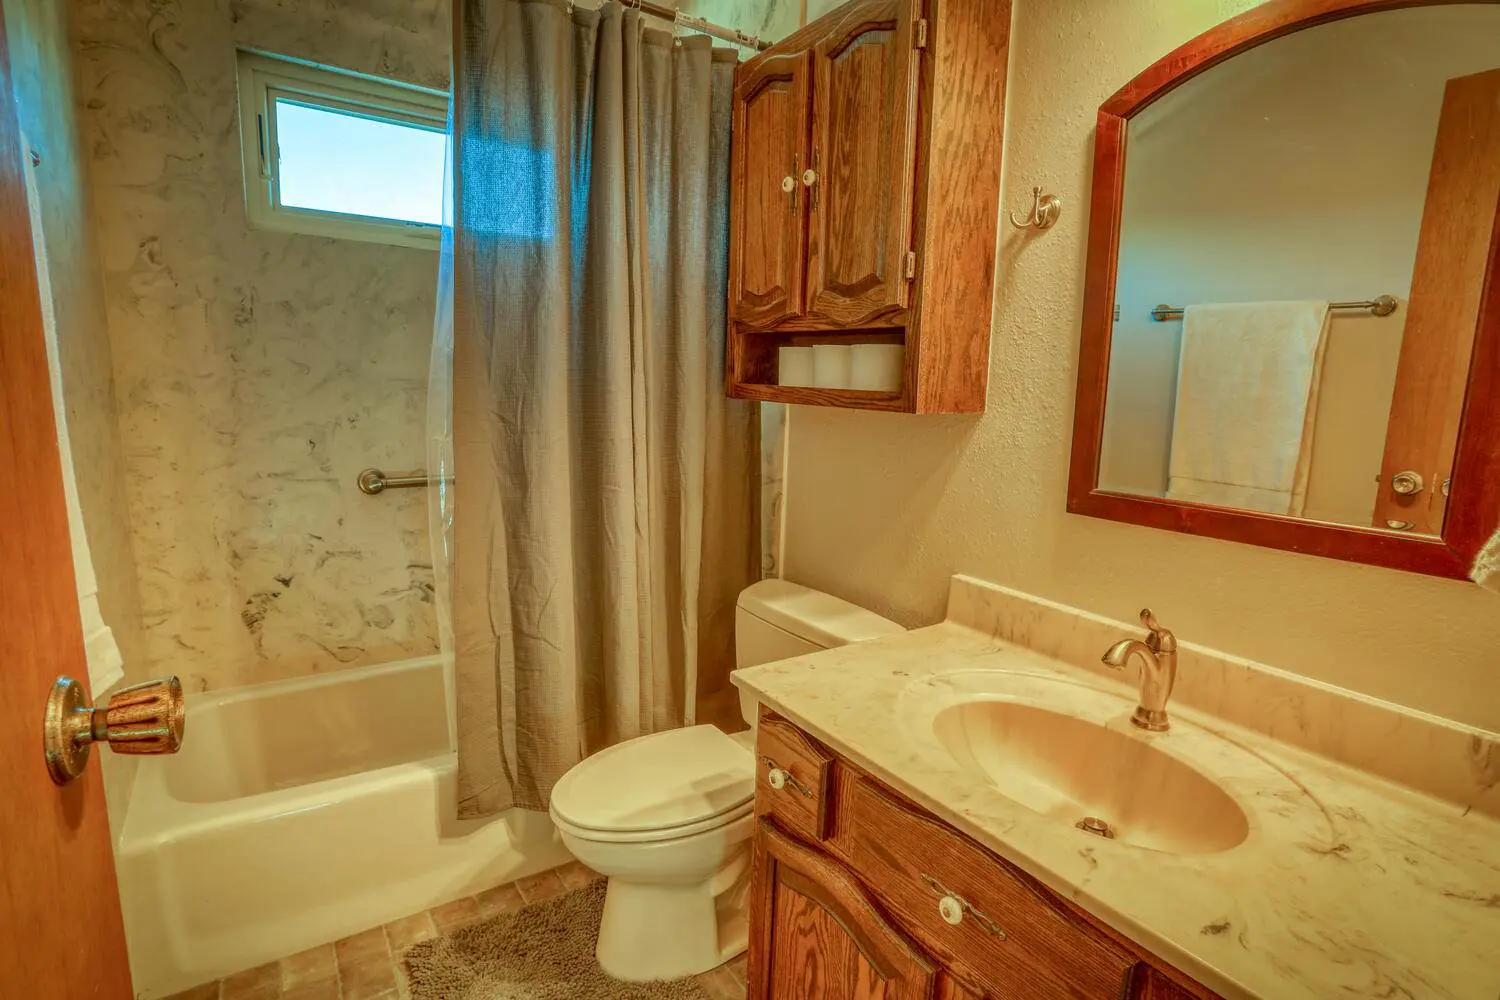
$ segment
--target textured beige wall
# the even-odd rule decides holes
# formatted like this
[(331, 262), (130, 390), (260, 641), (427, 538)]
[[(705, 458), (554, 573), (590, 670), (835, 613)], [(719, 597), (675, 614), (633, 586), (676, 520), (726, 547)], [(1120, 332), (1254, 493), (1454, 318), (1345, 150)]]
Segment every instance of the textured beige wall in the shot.
[(1475, 725), (1500, 730), (1500, 599), (1467, 584), (1075, 516), (1064, 513), (1080, 317), (1093, 131), (1098, 104), (1156, 58), (1250, 4), (1239, 0), (1172, 6), (1141, 0), (1016, 0), (1002, 211), (1019, 208), (1033, 183), (1063, 196), (1065, 209), (1057, 228), (1035, 237), (1002, 227), (988, 410), (980, 417), (915, 417), (794, 407), (790, 419), (786, 575), (914, 625), (941, 618), (949, 574), (964, 572), (1123, 620), (1147, 603), (1184, 638)]
[[(4, 0), (6, 32), (19, 119), (30, 148), (41, 158), (35, 172), (49, 280), (53, 294), (61, 378), (81, 509), (89, 539), (103, 617), (112, 630), (123, 657), (127, 681), (143, 679), (146, 659), (137, 574), (132, 549), (121, 447), (115, 420), (116, 407), (103, 287), (95, 249), (97, 240), (74, 112), (65, 6), (40, 0)], [(107, 764), (105, 775), (112, 827), (123, 821), (134, 771), (133, 758), (118, 757)]]
[(436, 638), (424, 496), (419, 490), (366, 498), (353, 485), (361, 467), (407, 470), (425, 462), (425, 384), (436, 287), (436, 252), (253, 230), (245, 222), (236, 107), (235, 46), (246, 45), (425, 85), (446, 86), (450, 37), (446, 0), (151, 2), (144, 0), (72, 0), (78, 104), (96, 207), (129, 495), (152, 670), (178, 672), (191, 688), (231, 686), (433, 652)]

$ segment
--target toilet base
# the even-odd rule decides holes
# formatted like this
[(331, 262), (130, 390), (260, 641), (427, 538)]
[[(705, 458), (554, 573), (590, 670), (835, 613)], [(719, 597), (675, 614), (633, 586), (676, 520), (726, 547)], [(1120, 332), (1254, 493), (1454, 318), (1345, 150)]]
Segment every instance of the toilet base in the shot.
[(677, 979), (708, 971), (738, 956), (746, 949), (750, 854), (746, 849), (712, 878), (696, 883), (641, 883), (617, 877), (609, 878), (596, 952), (602, 970), (612, 978), (635, 982)]

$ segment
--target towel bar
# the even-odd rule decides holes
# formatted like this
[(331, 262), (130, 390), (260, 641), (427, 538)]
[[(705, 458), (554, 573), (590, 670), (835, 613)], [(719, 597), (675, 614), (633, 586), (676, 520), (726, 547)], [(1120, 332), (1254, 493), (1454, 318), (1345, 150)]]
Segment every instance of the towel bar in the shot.
[[(1398, 300), (1392, 295), (1382, 295), (1374, 299), (1366, 301), (1332, 302), (1329, 307), (1334, 310), (1366, 310), (1375, 316), (1382, 317), (1393, 314), (1398, 307)], [(1184, 315), (1184, 307), (1177, 307), (1165, 304), (1161, 304), (1151, 310), (1151, 317), (1158, 322), (1176, 319), (1181, 319)]]

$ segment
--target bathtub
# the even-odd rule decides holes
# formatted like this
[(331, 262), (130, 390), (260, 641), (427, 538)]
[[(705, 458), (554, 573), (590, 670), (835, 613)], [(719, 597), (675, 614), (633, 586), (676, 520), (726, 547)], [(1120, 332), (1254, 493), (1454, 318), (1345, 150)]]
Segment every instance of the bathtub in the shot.
[(441, 658), (430, 658), (189, 696), (184, 745), (175, 757), (141, 758), (117, 854), (117, 866), (136, 996), (149, 1000), (306, 949), (567, 861), (568, 856), (547, 816), (518, 810), (486, 820), (456, 820), (456, 768)]

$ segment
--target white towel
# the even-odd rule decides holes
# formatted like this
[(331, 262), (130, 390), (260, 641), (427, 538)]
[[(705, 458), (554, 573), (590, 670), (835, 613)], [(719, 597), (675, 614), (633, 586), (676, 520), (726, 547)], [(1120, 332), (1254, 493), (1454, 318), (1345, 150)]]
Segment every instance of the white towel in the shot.
[(1269, 302), (1186, 307), (1184, 318), (1167, 494), (1168, 498), (1282, 514), (1300, 515), (1304, 506), (1313, 440), (1317, 399), (1326, 344), (1329, 307), (1327, 302)]
[(1471, 570), (1471, 578), (1483, 588), (1500, 594), (1500, 531), (1497, 531), (1481, 550)]

